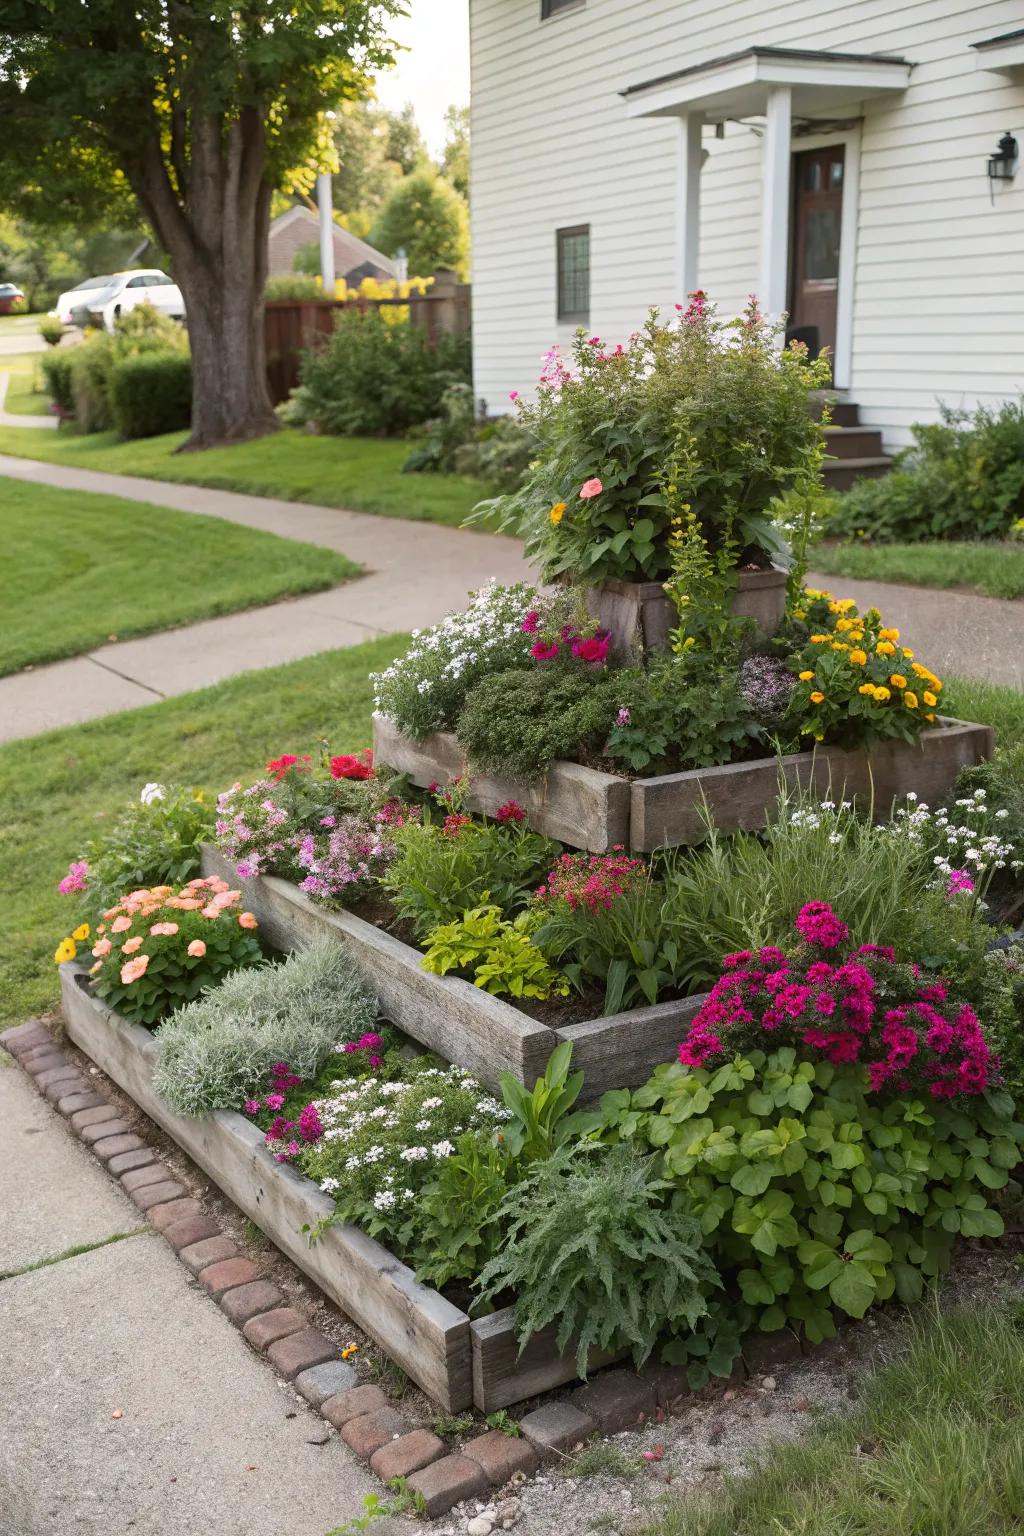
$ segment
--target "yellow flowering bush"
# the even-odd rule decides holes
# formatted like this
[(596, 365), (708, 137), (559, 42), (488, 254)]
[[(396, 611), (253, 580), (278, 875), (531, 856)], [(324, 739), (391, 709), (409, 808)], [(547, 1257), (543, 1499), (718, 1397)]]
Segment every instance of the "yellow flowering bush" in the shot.
[[(256, 936), (257, 918), (239, 909), (242, 894), (217, 877), (192, 880), (179, 888), (168, 884), (134, 890), (104, 912), (95, 932), (90, 973), (96, 994), (130, 1021), (153, 1027), (178, 1006), (191, 1001), (233, 969), (259, 964), (264, 956)], [(59, 945), (54, 957), (57, 964), (76, 958), (78, 944), (90, 938), (88, 925), (84, 924)]]
[(916, 658), (912, 649), (901, 643), (900, 630), (884, 625), (879, 611), (873, 607), (861, 614), (852, 599), (835, 599), (830, 592), (805, 588), (798, 611), (809, 632), (805, 642), (789, 662), (799, 675), (792, 708), (803, 720), (800, 733), (851, 748), (886, 739), (915, 740), (922, 730), (936, 721), (942, 681)]

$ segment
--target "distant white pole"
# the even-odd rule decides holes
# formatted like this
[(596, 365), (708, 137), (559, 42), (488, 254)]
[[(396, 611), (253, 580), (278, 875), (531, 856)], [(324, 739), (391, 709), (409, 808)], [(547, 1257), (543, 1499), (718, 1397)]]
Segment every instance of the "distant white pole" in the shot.
[(397, 279), (400, 283), (404, 283), (408, 278), (408, 260), (406, 252), (404, 248), (399, 248), (396, 253), (395, 260)]
[(696, 112), (683, 115), (679, 122), (679, 159), (677, 169), (677, 299), (685, 308), (688, 296), (697, 289), (700, 234), (700, 180), (702, 157), (702, 116)]
[(331, 189), (332, 179), (330, 173), (322, 173), (317, 176), (317, 196), (320, 225), (320, 261), (322, 285), (324, 296), (333, 299), (335, 294), (335, 266), (333, 232), (334, 224), (332, 213), (332, 194)]

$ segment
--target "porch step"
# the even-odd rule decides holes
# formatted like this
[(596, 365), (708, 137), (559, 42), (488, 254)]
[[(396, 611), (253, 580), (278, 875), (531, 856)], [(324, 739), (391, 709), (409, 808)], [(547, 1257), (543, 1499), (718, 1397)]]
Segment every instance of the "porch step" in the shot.
[(859, 478), (881, 478), (892, 468), (892, 459), (885, 454), (880, 455), (860, 457), (826, 458), (823, 468), (823, 477), (826, 488), (833, 491), (847, 491)]
[(833, 390), (814, 391), (810, 397), (811, 409), (816, 418), (820, 418), (821, 412), (826, 403), (830, 406), (831, 424), (836, 427), (859, 427), (859, 406)]
[(826, 429), (827, 452), (830, 458), (843, 460), (860, 459), (884, 456), (880, 430), (861, 426), (851, 427), (834, 425)]

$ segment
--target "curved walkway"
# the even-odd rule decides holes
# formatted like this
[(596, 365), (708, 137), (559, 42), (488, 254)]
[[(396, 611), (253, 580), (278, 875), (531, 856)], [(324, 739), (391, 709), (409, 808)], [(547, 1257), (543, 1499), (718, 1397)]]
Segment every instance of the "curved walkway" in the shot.
[[(495, 535), (345, 511), (303, 503), (81, 469), (0, 455), (0, 475), (80, 492), (97, 492), (226, 520), (341, 551), (368, 573), (341, 587), (138, 639), (111, 644), (79, 657), (0, 678), (0, 741), (23, 737), (206, 686), (238, 673), (266, 667), (395, 632), (425, 627), (464, 603), (467, 592), (493, 576), (504, 583), (532, 577), (517, 541)], [(937, 672), (967, 675), (1024, 689), (1024, 603), (893, 584), (855, 582), (812, 575), (810, 579), (854, 598), (862, 607), (875, 602)]]
[(294, 502), (67, 467), (0, 455), (0, 475), (80, 492), (96, 492), (226, 520), (340, 551), (364, 568), (366, 575), (333, 589), (137, 639), (105, 645), (88, 654), (0, 678), (0, 741), (20, 738), (207, 686), (237, 673), (263, 668), (391, 633), (428, 626), (465, 603), (466, 594), (493, 576), (504, 583), (531, 577), (518, 541), (493, 535)]
[[(12, 373), (8, 368), (0, 372), (0, 426), (55, 429), (59, 426), (58, 417), (50, 415), (33, 415), (9, 413), (5, 408), (5, 401)], [(2, 354), (0, 354), (0, 367), (2, 367)]]

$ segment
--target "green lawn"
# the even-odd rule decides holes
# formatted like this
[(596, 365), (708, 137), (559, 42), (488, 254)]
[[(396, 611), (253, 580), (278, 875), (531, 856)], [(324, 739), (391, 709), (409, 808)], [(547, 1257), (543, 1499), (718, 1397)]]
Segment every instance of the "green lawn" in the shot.
[(123, 444), (111, 433), (80, 435), (67, 428), (47, 433), (30, 428), (0, 428), (0, 453), (114, 473), (124, 473), (434, 523), (459, 526), (477, 501), (493, 493), (484, 482), (468, 477), (400, 473), (411, 448), (407, 441), (321, 437), (289, 430), (253, 442), (179, 455), (174, 452), (187, 434), (173, 434)]
[(1024, 1332), (1019, 1301), (1013, 1310), (993, 1306), (914, 1323), (905, 1355), (869, 1379), (861, 1408), (851, 1416), (830, 1415), (799, 1444), (774, 1443), (753, 1475), (732, 1479), (713, 1497), (681, 1499), (646, 1536), (1009, 1536), (1024, 1529)]
[(12, 414), (33, 415), (49, 415), (50, 400), (43, 387), (43, 380), (40, 364), (44, 353), (32, 352), (28, 353), (8, 354), (0, 353), (0, 372), (6, 371), (11, 375), (3, 408)]
[(978, 680), (953, 676), (946, 678), (941, 700), (942, 713), (961, 719), (989, 724), (995, 728), (999, 744), (1006, 746), (1024, 740), (1024, 693), (1011, 688)]
[(356, 751), (370, 742), (371, 692), (367, 674), (385, 666), (406, 647), (405, 637), (389, 637), (271, 669), (245, 674), (204, 690), (0, 747), (0, 868), (5, 873), (0, 892), (0, 1022), (13, 1023), (56, 1005), (59, 989), (52, 954), (68, 923), (71, 903), (57, 892), (57, 883), (84, 843), (150, 780), (198, 785), (214, 794), (241, 776), (253, 775), (270, 756), (316, 751), (323, 738), (338, 752)]
[(198, 516), (114, 497), (75, 492), (0, 478), (0, 613), (0, 674), (82, 652), (115, 637), (127, 638), (274, 601), (288, 595), (328, 588), (358, 573), (358, 567), (339, 553), (210, 517)]
[(813, 568), (829, 575), (840, 575), (853, 579), (876, 580), (938, 588), (970, 586), (984, 595), (1002, 598), (1024, 598), (1024, 543), (996, 542), (936, 542), (915, 544), (825, 543), (815, 548), (811, 557)]

